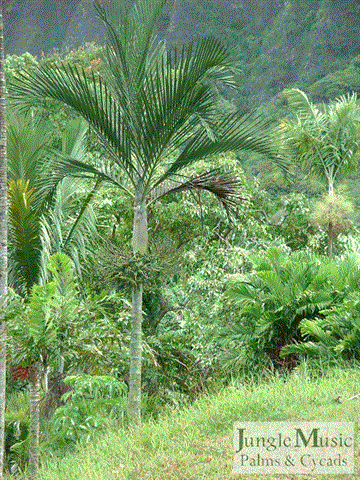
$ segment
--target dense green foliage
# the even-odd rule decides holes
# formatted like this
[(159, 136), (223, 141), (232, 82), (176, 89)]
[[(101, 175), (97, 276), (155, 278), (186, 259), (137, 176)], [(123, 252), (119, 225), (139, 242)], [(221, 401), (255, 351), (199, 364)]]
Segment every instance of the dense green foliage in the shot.
[[(175, 186), (165, 184), (163, 192), (154, 188), (147, 217), (150, 236), (148, 254), (133, 255), (131, 246), (133, 210), (127, 199), (128, 187), (120, 168), (113, 175), (109, 168), (112, 151), (105, 152), (92, 130), (73, 112), (50, 99), (40, 99), (27, 116), (19, 115), (9, 100), (9, 283), (15, 290), (8, 299), (9, 345), (8, 400), (17, 404), (7, 414), (7, 468), (26, 469), (28, 440), (28, 398), (18, 405), (16, 399), (27, 391), (34, 361), (42, 364), (41, 439), (42, 456), (64, 456), (79, 443), (90, 442), (101, 430), (129, 423), (126, 393), (129, 383), (129, 362), (131, 327), (131, 290), (141, 281), (145, 287), (143, 299), (143, 410), (146, 418), (158, 418), (164, 410), (193, 402), (201, 393), (215, 391), (235, 377), (242, 381), (257, 372), (301, 369), (301, 358), (311, 358), (316, 368), (324, 362), (359, 362), (359, 223), (356, 169), (358, 141), (356, 129), (350, 128), (336, 108), (346, 99), (357, 108), (359, 56), (352, 2), (343, 2), (341, 11), (333, 1), (249, 2), (224, 4), (223, 17), (216, 14), (217, 1), (184, 0), (180, 8), (192, 11), (198, 22), (198, 30), (225, 39), (240, 61), (232, 98), (223, 87), (212, 91), (217, 97), (216, 110), (227, 119), (234, 118), (234, 104), (243, 107), (261, 104), (264, 114), (283, 118), (275, 132), (304, 118), (307, 106), (319, 122), (309, 159), (307, 135), (294, 147), (307, 173), (295, 166), (287, 178), (266, 155), (232, 152), (215, 155), (185, 168), (178, 182), (188, 187), (165, 196), (161, 194)], [(92, 45), (60, 55), (41, 56), (41, 61), (28, 54), (7, 57), (6, 70), (9, 90), (19, 76), (55, 71), (65, 80), (84, 69), (82, 86), (97, 99), (104, 93), (106, 107), (115, 80), (110, 79), (103, 48)], [(322, 200), (324, 164), (315, 152), (320, 141), (342, 137), (336, 145), (326, 144), (325, 160), (338, 166), (345, 158), (342, 180), (352, 173), (349, 196), (344, 188), (331, 199)], [(225, 211), (210, 189), (195, 190), (189, 179), (204, 181), (204, 170), (224, 180), (236, 175), (236, 196)], [(169, 43), (186, 41), (193, 37), (190, 22), (180, 38), (169, 35), (181, 16), (176, 9), (163, 12), (159, 24)], [(175, 143), (162, 164), (157, 163), (158, 179), (166, 178), (166, 169), (189, 148)], [(284, 97), (276, 95), (290, 84), (312, 94), (312, 101), (301, 91), (303, 103), (287, 92)], [(54, 160), (63, 158), (61, 174), (77, 171), (83, 178), (61, 180), (55, 173)], [(212, 143), (211, 117), (202, 120), (195, 131)], [(150, 128), (144, 147), (152, 161), (151, 140), (161, 141), (161, 132)], [(333, 261), (326, 258), (329, 221), (334, 231)], [(182, 79), (169, 60), (169, 78)], [(113, 183), (93, 185), (94, 174)], [(286, 117), (285, 97), (289, 98), (292, 116)], [(130, 171), (132, 157), (124, 142), (120, 147), (127, 152)], [(352, 216), (348, 197), (354, 200), (356, 215)], [(155, 112), (147, 98), (146, 116)], [(190, 123), (185, 122), (185, 132), (191, 139)], [(44, 185), (52, 187), (43, 195)], [(143, 114), (141, 101), (136, 108)], [(249, 22), (246, 9), (253, 14)]]

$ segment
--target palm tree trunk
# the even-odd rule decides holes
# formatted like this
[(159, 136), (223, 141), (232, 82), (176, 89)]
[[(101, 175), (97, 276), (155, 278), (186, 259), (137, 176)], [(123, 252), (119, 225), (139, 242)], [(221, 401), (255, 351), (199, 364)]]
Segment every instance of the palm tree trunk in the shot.
[(334, 165), (331, 165), (328, 170), (327, 176), (328, 182), (328, 193), (329, 197), (333, 197), (334, 195)]
[[(333, 255), (333, 246), (334, 242), (333, 233), (333, 225), (331, 221), (330, 220), (327, 233), (328, 239), (328, 257), (331, 259)], [(333, 165), (329, 168), (328, 181), (328, 196), (331, 198), (335, 197), (334, 196), (334, 167)]]
[(129, 417), (130, 425), (135, 426), (141, 424), (141, 379), (142, 357), (142, 300), (143, 286), (141, 284), (134, 288), (132, 299), (132, 313), (131, 330), (130, 353), (130, 371), (129, 394)]
[(0, 480), (4, 479), (3, 478), (4, 462), (5, 440), (5, 402), (6, 380), (6, 322), (1, 322), (0, 327)]
[(328, 239), (328, 256), (331, 260), (333, 256), (333, 245), (334, 241), (333, 232), (333, 225), (331, 221), (330, 220), (327, 233)]
[[(130, 353), (130, 370), (129, 393), (129, 417), (130, 425), (135, 426), (141, 424), (141, 379), (142, 357), (142, 302), (143, 287), (142, 283), (138, 283), (134, 288), (132, 298), (132, 311), (131, 330)], [(133, 254), (145, 255), (147, 251), (148, 238), (146, 206), (142, 199), (142, 190), (139, 184), (135, 198), (134, 209), (133, 238), (132, 237)]]
[(40, 366), (39, 362), (35, 362), (34, 367), (29, 376), (30, 384), (30, 414), (29, 437), (29, 480), (36, 480), (37, 478), (39, 462), (39, 444), (40, 422)]
[[(2, 13), (2, 0), (0, 0), (0, 306), (6, 301), (7, 283), (7, 173), (6, 150), (6, 126), (5, 95), (6, 91), (5, 86), (4, 61), (3, 24)], [(6, 323), (0, 317), (0, 480), (3, 478), (4, 455), (5, 405), (6, 369)]]

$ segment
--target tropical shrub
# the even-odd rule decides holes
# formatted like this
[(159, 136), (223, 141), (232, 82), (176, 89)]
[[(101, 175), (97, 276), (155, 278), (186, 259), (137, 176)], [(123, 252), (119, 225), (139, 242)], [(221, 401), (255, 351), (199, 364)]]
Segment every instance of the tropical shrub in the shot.
[(73, 388), (62, 396), (63, 405), (56, 409), (51, 419), (48, 438), (44, 445), (54, 452), (59, 449), (63, 455), (64, 450), (73, 448), (77, 442), (87, 443), (94, 438), (94, 435), (105, 428), (109, 424), (105, 422), (105, 418), (115, 420), (121, 419), (126, 406), (127, 400), (126, 401), (127, 388), (126, 384), (109, 375), (99, 376), (93, 375), (80, 374), (67, 377), (64, 382)]
[(350, 292), (356, 291), (360, 285), (360, 271), (355, 265), (355, 260), (348, 257), (338, 264), (323, 257), (318, 257), (306, 251), (288, 253), (277, 247), (270, 247), (265, 255), (248, 257), (254, 267), (252, 271), (244, 275), (236, 275), (231, 278), (231, 285), (228, 291), (229, 300), (238, 308), (236, 320), (223, 328), (218, 338), (226, 351), (221, 362), (234, 367), (265, 364), (272, 365), (276, 368), (283, 366), (292, 366), (297, 361), (294, 355), (285, 357), (279, 352), (298, 353), (297, 348), (289, 346), (301, 342), (304, 338), (303, 326), (323, 316), (325, 310), (340, 305)]
[(27, 463), (28, 459), (29, 424), (28, 410), (20, 409), (22, 410), (6, 412), (5, 417), (5, 462), (7, 469), (11, 472), (19, 471), (24, 469)]
[(351, 255), (344, 258), (338, 269), (337, 293), (342, 300), (320, 312), (320, 315), (313, 319), (308, 319), (303, 322), (301, 326), (301, 331), (303, 340), (297, 344), (285, 346), (280, 353), (282, 357), (293, 354), (297, 354), (311, 358), (324, 360), (337, 363), (341, 360), (349, 361), (350, 360), (360, 361), (360, 323), (359, 319), (360, 307), (360, 297), (358, 293), (358, 289), (360, 284), (360, 275), (359, 256)]

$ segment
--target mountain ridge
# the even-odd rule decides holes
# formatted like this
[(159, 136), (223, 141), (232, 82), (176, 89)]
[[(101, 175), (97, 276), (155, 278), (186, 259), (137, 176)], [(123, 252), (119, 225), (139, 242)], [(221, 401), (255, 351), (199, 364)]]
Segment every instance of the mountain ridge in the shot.
[[(169, 0), (160, 19), (160, 32), (170, 44), (182, 44), (209, 35), (217, 36), (233, 50), (241, 72), (238, 79), (242, 89), (241, 98), (244, 107), (257, 106), (275, 96), (286, 87), (294, 84), (306, 89), (330, 74), (348, 69), (354, 57), (360, 54), (360, 1), (350, 0), (243, 0)], [(76, 49), (88, 42), (102, 44), (105, 40), (101, 23), (96, 17), (92, 0), (4, 0), (5, 48), (7, 53), (19, 55), (27, 51), (38, 57), (52, 52)], [(352, 89), (360, 88), (360, 74), (354, 72), (355, 78), (350, 82)], [(326, 100), (326, 91), (322, 86), (320, 98)], [(339, 93), (346, 91), (346, 87), (340, 87)], [(105, 6), (111, 0), (101, 0)], [(124, 0), (130, 5), (133, 0)]]

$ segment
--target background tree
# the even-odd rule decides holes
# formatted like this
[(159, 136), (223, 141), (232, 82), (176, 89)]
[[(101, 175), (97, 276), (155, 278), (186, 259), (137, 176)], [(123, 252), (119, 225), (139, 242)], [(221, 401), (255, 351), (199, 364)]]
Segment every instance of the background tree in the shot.
[[(2, 0), (0, 0), (0, 306), (5, 300), (7, 289), (7, 173), (6, 150), (6, 126), (5, 103), (5, 95), (6, 91), (5, 84), (4, 61), (4, 47), (3, 28), (2, 5)], [(0, 477), (2, 480), (3, 470), (4, 448), (5, 401), (6, 371), (6, 324), (0, 316)]]
[[(217, 109), (218, 94), (214, 84), (218, 82), (234, 87), (229, 71), (233, 63), (227, 50), (215, 39), (204, 39), (196, 45), (184, 46), (179, 53), (175, 50), (167, 52), (164, 44), (155, 40), (155, 28), (165, 0), (154, 1), (140, 1), (129, 12), (121, 2), (113, 2), (107, 12), (96, 2), (98, 14), (106, 26), (109, 40), (106, 52), (110, 80), (105, 81), (100, 75), (90, 74), (75, 66), (63, 65), (59, 68), (44, 66), (26, 76), (22, 75), (12, 83), (12, 99), (25, 107), (30, 107), (44, 97), (51, 97), (70, 106), (86, 119), (97, 134), (110, 159), (104, 158), (101, 167), (63, 157), (57, 161), (45, 187), (52, 188), (66, 175), (92, 177), (96, 181), (108, 181), (126, 193), (133, 201), (134, 214), (132, 244), (133, 252), (141, 271), (141, 259), (147, 252), (148, 242), (147, 209), (150, 204), (166, 193), (199, 188), (214, 193), (225, 206), (235, 198), (238, 181), (225, 176), (217, 177), (212, 171), (190, 179), (181, 177), (182, 170), (199, 159), (233, 149), (253, 150), (270, 154), (271, 150), (265, 133), (266, 122), (251, 114), (225, 113)], [(140, 423), (141, 399), (141, 336), (143, 284), (140, 277), (133, 290), (133, 310), (131, 330), (129, 404), (130, 421), (134, 424)]]
[[(342, 180), (352, 173), (356, 171), (359, 157), (360, 109), (356, 94), (349, 94), (329, 103), (318, 106), (311, 103), (305, 93), (295, 88), (283, 91), (288, 101), (292, 116), (282, 120), (275, 130), (275, 136), (284, 151), (292, 161), (299, 164), (306, 175), (314, 175), (321, 179), (326, 181), (329, 200), (333, 202), (335, 182)], [(332, 256), (334, 236), (332, 220), (329, 218), (327, 231), (328, 235), (328, 255)]]

